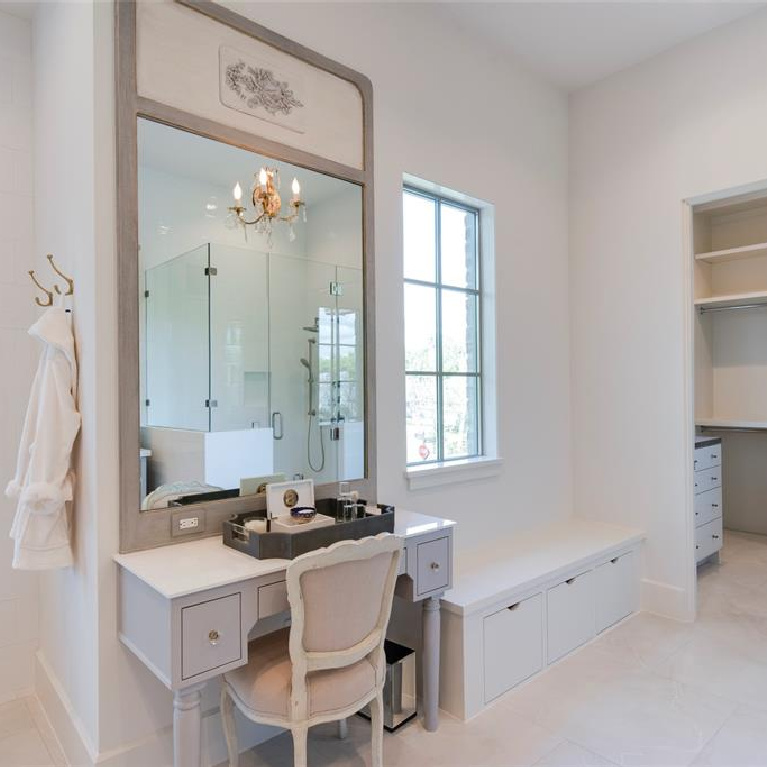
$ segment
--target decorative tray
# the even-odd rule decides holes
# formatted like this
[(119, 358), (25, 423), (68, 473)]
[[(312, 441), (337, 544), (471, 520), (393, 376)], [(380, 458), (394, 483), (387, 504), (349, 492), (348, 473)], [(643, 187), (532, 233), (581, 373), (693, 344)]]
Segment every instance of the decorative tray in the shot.
[(258, 559), (293, 559), (303, 554), (343, 540), (355, 540), (383, 533), (393, 533), (394, 529), (395, 510), (393, 506), (379, 504), (380, 514), (370, 514), (347, 521), (335, 521), (336, 499), (319, 499), (316, 503), (318, 515), (323, 514), (334, 519), (334, 524), (314, 525), (306, 525), (307, 530), (284, 532), (259, 532), (246, 529), (245, 524), (248, 520), (265, 518), (265, 511), (243, 512), (224, 522), (222, 528), (224, 544)]

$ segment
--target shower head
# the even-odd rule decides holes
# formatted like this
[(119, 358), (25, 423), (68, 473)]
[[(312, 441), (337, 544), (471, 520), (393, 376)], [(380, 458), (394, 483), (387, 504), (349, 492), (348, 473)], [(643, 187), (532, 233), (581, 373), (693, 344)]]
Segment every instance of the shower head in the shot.
[(309, 362), (309, 361), (304, 358), (300, 358), (300, 362), (307, 370), (311, 371), (311, 366)]

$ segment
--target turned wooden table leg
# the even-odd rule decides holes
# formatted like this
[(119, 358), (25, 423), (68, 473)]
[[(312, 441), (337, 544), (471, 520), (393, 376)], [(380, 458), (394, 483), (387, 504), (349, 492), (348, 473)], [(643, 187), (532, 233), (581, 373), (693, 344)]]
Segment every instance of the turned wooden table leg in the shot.
[(423, 723), (426, 730), (433, 732), (437, 730), (438, 725), (440, 647), (440, 597), (430, 597), (423, 601), (422, 628), (423, 641), (422, 656), (423, 690), (423, 704), (424, 708)]
[(201, 694), (205, 684), (199, 684), (191, 687), (175, 691), (173, 702), (174, 711), (173, 724), (174, 759), (174, 767), (201, 767)]

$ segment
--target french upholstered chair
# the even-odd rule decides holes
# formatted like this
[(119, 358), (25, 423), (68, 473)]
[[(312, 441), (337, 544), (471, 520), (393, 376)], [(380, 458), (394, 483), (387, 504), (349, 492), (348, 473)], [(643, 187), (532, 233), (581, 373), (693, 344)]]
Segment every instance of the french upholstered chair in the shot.
[(388, 533), (353, 542), (347, 541), (298, 557), (288, 566), (286, 578), (292, 621), (290, 627), (256, 639), (250, 644), (248, 664), (224, 675), (221, 697), (221, 713), (231, 767), (237, 767), (239, 754), (233, 706), (254, 722), (286, 728), (292, 731), (295, 767), (306, 767), (308, 728), (317, 724), (339, 720), (339, 735), (345, 732), (345, 719), (371, 702), (372, 734), (372, 766), (383, 766), (383, 689), (385, 678), (384, 640), (390, 616), (402, 545), (401, 539)]

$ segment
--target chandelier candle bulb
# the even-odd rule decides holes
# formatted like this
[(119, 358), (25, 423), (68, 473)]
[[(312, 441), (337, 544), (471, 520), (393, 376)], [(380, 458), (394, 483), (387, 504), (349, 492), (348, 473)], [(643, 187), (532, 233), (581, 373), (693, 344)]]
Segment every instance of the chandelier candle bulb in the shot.
[(300, 184), (297, 178), (294, 178), (292, 184), (293, 202), (300, 202)]
[(237, 202), (238, 206), (242, 198), (242, 189), (238, 181), (233, 190), (233, 194), (236, 204)]
[(261, 168), (258, 177), (259, 185), (264, 188), (267, 184), (267, 172), (265, 168)]

